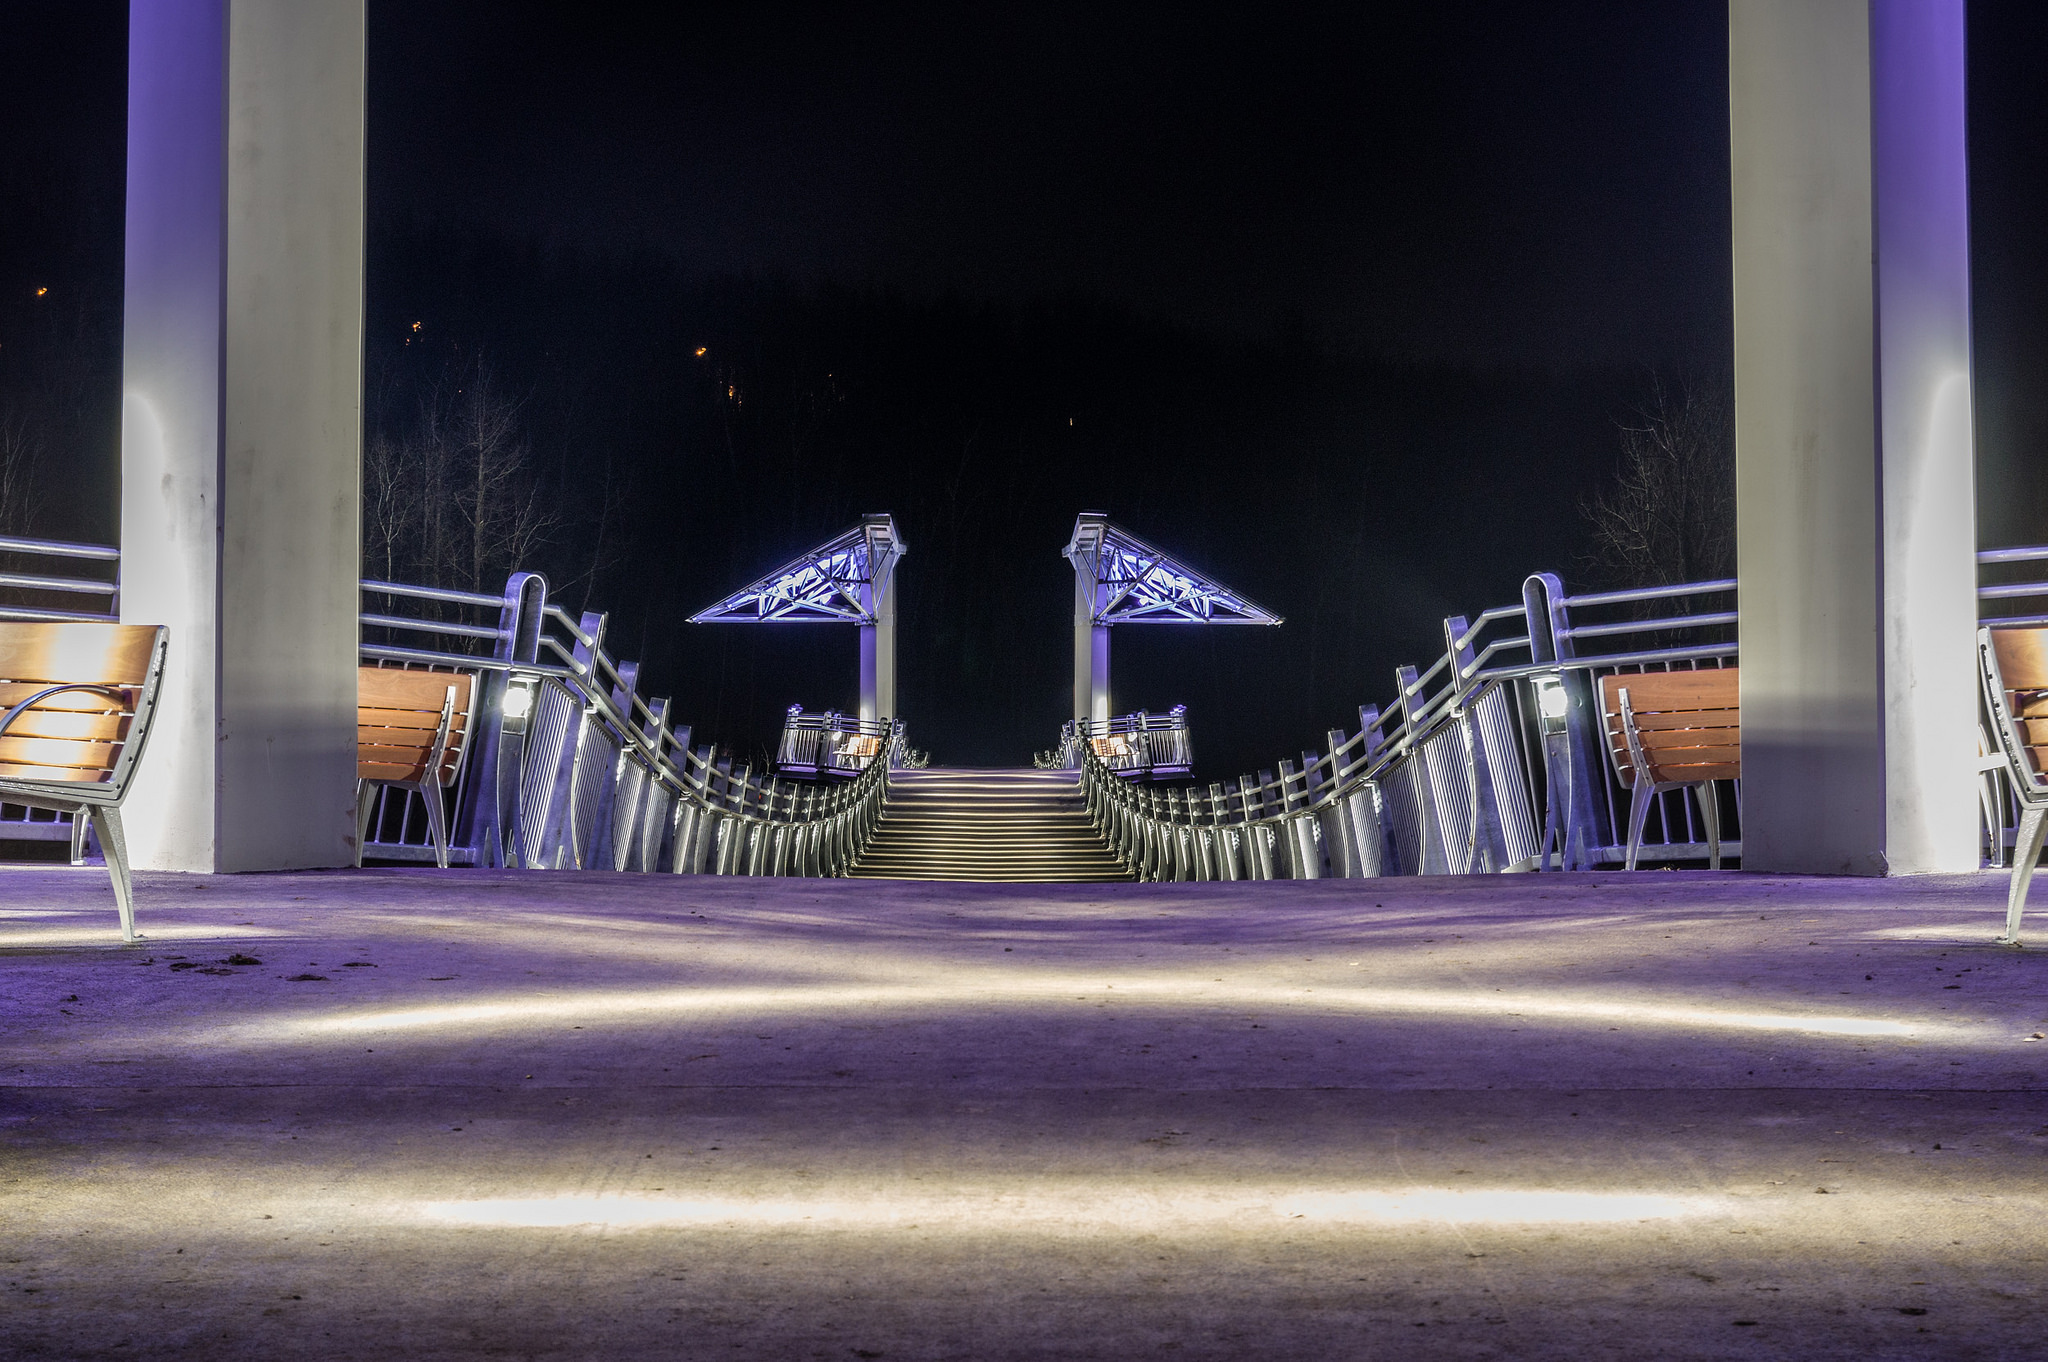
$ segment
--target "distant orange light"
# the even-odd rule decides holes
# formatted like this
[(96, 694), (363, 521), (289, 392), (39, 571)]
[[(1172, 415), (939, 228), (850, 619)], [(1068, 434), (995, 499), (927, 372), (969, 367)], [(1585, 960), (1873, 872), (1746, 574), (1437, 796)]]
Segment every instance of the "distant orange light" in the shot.
[(40, 297), (45, 296), (48, 292), (48, 287), (38, 287), (36, 290), (36, 296)]
[(702, 357), (707, 354), (707, 347), (699, 346), (694, 351), (695, 356)]
[(414, 333), (418, 333), (422, 328), (422, 324), (417, 321), (411, 324), (411, 329)]

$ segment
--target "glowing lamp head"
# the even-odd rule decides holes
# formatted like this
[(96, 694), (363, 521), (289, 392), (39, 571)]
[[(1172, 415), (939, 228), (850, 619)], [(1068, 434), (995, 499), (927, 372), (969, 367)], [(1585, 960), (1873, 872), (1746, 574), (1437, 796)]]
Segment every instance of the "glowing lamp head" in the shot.
[(1537, 707), (1542, 729), (1546, 733), (1562, 732), (1569, 709), (1569, 696), (1562, 683), (1561, 677), (1555, 674), (1532, 677)]
[(533, 706), (534, 690), (531, 684), (516, 682), (507, 688), (503, 703), (503, 716), (508, 721), (522, 723), (530, 716)]

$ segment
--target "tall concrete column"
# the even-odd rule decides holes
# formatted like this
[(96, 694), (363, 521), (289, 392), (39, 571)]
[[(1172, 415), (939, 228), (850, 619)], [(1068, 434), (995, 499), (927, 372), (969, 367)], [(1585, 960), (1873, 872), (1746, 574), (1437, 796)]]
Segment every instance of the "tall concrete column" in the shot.
[(134, 0), (131, 7), (122, 495), (122, 618), (171, 626), (169, 659), (159, 720), (127, 806), (130, 851), (139, 867), (207, 872), (347, 865), (352, 862), (363, 321), (364, 125), (364, 0)]
[(1730, 78), (1745, 868), (1866, 875), (1972, 869), (1977, 865), (1972, 637), (1976, 615), (1963, 0), (1730, 0)]
[(1110, 715), (1110, 627), (1094, 622), (1097, 591), (1093, 578), (1077, 563), (1074, 617), (1074, 650), (1073, 709), (1075, 719), (1106, 722)]
[(865, 721), (899, 718), (896, 702), (895, 634), (896, 616), (895, 577), (891, 571), (878, 589), (871, 588), (874, 623), (859, 626), (860, 672), (860, 718)]
[(883, 512), (864, 516), (860, 530), (867, 548), (867, 578), (860, 588), (860, 607), (871, 622), (859, 625), (860, 673), (860, 718), (865, 721), (900, 718), (896, 695), (896, 652), (895, 637), (897, 606), (895, 569), (908, 553), (891, 516)]

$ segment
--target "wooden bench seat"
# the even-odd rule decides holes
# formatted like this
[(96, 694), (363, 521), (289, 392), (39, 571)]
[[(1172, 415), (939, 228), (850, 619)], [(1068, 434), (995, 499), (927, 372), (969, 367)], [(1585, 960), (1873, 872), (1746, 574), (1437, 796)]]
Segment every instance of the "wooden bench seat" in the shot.
[(1636, 869), (1648, 809), (1655, 796), (1671, 789), (1691, 788), (1698, 801), (1708, 839), (1710, 867), (1720, 869), (1719, 807), (1712, 782), (1740, 779), (1739, 668), (1608, 675), (1600, 683), (1606, 743), (1621, 785), (1631, 793), (1625, 868)]
[(376, 794), (382, 787), (421, 792), (439, 867), (446, 869), (449, 863), (447, 818), (443, 790), (455, 783), (465, 756), (469, 734), (475, 678), (469, 673), (366, 667), (359, 668), (358, 705), (358, 816), (357, 865), (361, 863)]
[(1986, 626), (1978, 631), (1979, 672), (1986, 707), (1992, 717), (1993, 738), (2020, 812), (2009, 884), (2007, 923), (2001, 942), (2019, 945), (2022, 914), (2048, 819), (2048, 718), (2048, 628), (1999, 628)]
[(169, 632), (164, 627), (90, 622), (0, 622), (0, 802), (69, 813), (74, 822), (74, 850), (81, 848), (84, 824), (89, 819), (105, 855), (125, 941), (136, 941), (131, 879), (119, 810), (140, 759), (156, 708)]

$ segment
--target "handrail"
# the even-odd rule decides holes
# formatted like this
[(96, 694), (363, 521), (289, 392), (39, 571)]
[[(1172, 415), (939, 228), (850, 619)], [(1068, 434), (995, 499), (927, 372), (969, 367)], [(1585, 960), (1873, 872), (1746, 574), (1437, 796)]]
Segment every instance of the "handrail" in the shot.
[(1625, 603), (1738, 590), (1738, 579), (1728, 578), (1694, 583), (1685, 583), (1656, 587), (1634, 588), (1564, 597), (1561, 604), (1574, 608)]
[[(1488, 624), (1511, 618), (1523, 617), (1524, 611), (1520, 605), (1488, 608), (1471, 620), (1466, 631), (1453, 641), (1453, 646), (1459, 649), (1469, 645)], [(1522, 641), (1527, 642), (1526, 636)]]
[(359, 616), (359, 623), (366, 626), (418, 632), (450, 634), (457, 636), (496, 640), (502, 637), (502, 630), (496, 627), (476, 626), (387, 615), (364, 613)]
[[(1459, 670), (1458, 676), (1461, 681), (1469, 679), (1481, 674), (1487, 661), (1498, 651), (1513, 648), (1527, 648), (1531, 642), (1530, 635), (1524, 634), (1517, 636), (1495, 640), (1477, 653), (1471, 663)], [(1469, 642), (1472, 634), (1468, 633), (1461, 642)]]
[(114, 618), (105, 612), (68, 611), (22, 606), (7, 606), (0, 609), (0, 619), (30, 622), (104, 622)]
[(575, 639), (586, 646), (594, 646), (598, 640), (583, 631), (578, 621), (557, 605), (550, 603), (544, 608), (544, 614), (560, 623)]
[(475, 605), (495, 608), (504, 605), (503, 595), (491, 595), (446, 588), (405, 584), (364, 578), (360, 584), (361, 591), (451, 603)]
[(118, 547), (0, 535), (0, 551), (115, 562), (120, 560), (121, 552)]
[(115, 595), (119, 590), (119, 583), (0, 572), (0, 586), (11, 586), (31, 589), (82, 594)]
[(1598, 637), (1696, 627), (1704, 627), (1736, 624), (1740, 616), (1737, 611), (1723, 611), (1690, 616), (1669, 617), (1647, 620), (1622, 621), (1570, 626), (1556, 631), (1559, 637), (1582, 638)]

